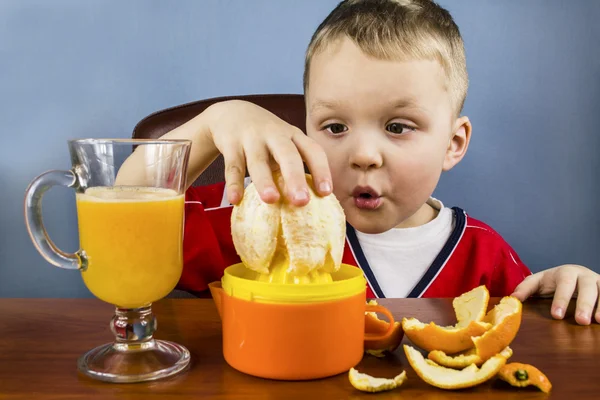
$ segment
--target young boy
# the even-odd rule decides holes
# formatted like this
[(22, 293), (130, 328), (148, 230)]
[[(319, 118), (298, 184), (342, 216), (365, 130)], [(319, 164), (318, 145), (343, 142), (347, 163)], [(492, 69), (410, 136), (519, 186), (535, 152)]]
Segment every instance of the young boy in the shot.
[[(493, 296), (515, 295), (522, 300), (533, 294), (553, 295), (552, 316), (561, 319), (574, 292), (578, 292), (576, 319), (579, 324), (589, 324), (596, 307), (600, 282), (599, 275), (581, 266), (561, 266), (532, 275), (513, 250), (491, 227), (467, 215), (461, 208), (448, 208), (431, 196), (443, 171), (448, 171), (461, 161), (468, 148), (472, 128), (468, 117), (460, 115), (466, 95), (468, 83), (463, 42), (458, 29), (448, 12), (429, 0), (348, 0), (340, 3), (317, 29), (308, 47), (304, 79), (307, 116), (307, 135), (253, 104), (237, 101), (218, 103), (187, 123), (166, 134), (164, 138), (187, 138), (193, 141), (188, 180), (190, 185), (221, 152), (225, 157), (227, 184), (188, 188), (184, 248), (185, 267), (179, 288), (196, 292), (204, 291), (210, 281), (221, 279), (224, 268), (239, 261), (231, 239), (230, 224), (231, 204), (238, 204), (243, 193), (246, 165), (263, 201), (273, 203), (283, 194), (295, 205), (303, 207), (309, 200), (304, 173), (303, 160), (312, 174), (318, 195), (325, 196), (333, 191), (343, 207), (347, 218), (347, 241), (343, 262), (361, 267), (369, 283), (369, 297), (453, 297), (484, 283)], [(273, 182), (272, 171), (280, 168), (286, 184), (286, 192), (280, 194)], [(594, 318), (600, 322), (600, 309)]]

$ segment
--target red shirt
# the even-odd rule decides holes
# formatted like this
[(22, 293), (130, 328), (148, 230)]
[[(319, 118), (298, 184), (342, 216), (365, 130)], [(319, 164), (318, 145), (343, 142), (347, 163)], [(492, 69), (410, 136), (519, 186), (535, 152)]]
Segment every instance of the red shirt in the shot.
[[(518, 284), (531, 273), (508, 243), (494, 230), (482, 222), (470, 217), (460, 208), (454, 207), (454, 229), (445, 245), (419, 282), (415, 286), (407, 297), (456, 297), (482, 284), (488, 288), (491, 296), (503, 296), (510, 295)], [(220, 280), (226, 267), (240, 261), (233, 244), (230, 228), (230, 219), (232, 208), (224, 199), (224, 182), (210, 186), (192, 187), (186, 192), (184, 246), (184, 267), (178, 288), (192, 292), (204, 292), (210, 282)], [(381, 290), (358, 241), (353, 227), (347, 224), (346, 244), (342, 262), (361, 268), (368, 282), (367, 298), (386, 297)]]

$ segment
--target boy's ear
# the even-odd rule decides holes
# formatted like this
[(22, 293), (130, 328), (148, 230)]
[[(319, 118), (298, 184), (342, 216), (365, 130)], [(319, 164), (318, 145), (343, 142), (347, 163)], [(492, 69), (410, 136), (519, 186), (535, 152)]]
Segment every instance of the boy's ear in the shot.
[(472, 127), (468, 117), (464, 116), (457, 119), (454, 124), (452, 134), (449, 141), (443, 165), (443, 170), (448, 171), (460, 162), (466, 153), (470, 140)]

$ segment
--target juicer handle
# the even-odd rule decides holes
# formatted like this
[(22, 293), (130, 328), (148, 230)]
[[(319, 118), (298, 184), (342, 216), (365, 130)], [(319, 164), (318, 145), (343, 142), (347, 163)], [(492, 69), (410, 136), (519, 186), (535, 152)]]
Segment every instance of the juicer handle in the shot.
[(38, 252), (50, 263), (58, 267), (67, 269), (84, 270), (87, 268), (87, 259), (85, 253), (81, 249), (75, 253), (68, 253), (61, 250), (52, 242), (43, 224), (42, 211), (42, 199), (45, 192), (54, 186), (60, 186), (72, 188), (77, 188), (79, 185), (78, 175), (73, 171), (53, 170), (44, 173), (35, 178), (30, 184), (26, 190), (24, 204), (25, 224), (30, 237)]
[(395, 322), (394, 318), (390, 311), (386, 308), (380, 305), (376, 305), (366, 304), (366, 312), (375, 312), (383, 314), (388, 318), (389, 322), (389, 326), (386, 332), (382, 334), (365, 333), (364, 341), (372, 341), (385, 340), (389, 338), (392, 334), (394, 330), (394, 326)]

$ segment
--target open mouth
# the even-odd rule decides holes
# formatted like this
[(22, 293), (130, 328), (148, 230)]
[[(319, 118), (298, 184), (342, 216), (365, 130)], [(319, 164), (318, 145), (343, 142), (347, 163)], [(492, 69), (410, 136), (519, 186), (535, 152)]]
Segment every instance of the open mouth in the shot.
[(378, 208), (381, 204), (381, 196), (375, 190), (370, 187), (357, 187), (353, 192), (354, 202), (357, 208), (367, 210), (373, 210)]
[(367, 199), (378, 198), (380, 197), (379, 193), (372, 188), (367, 186), (366, 187), (360, 186), (359, 186), (354, 189), (353, 193), (353, 197)]

